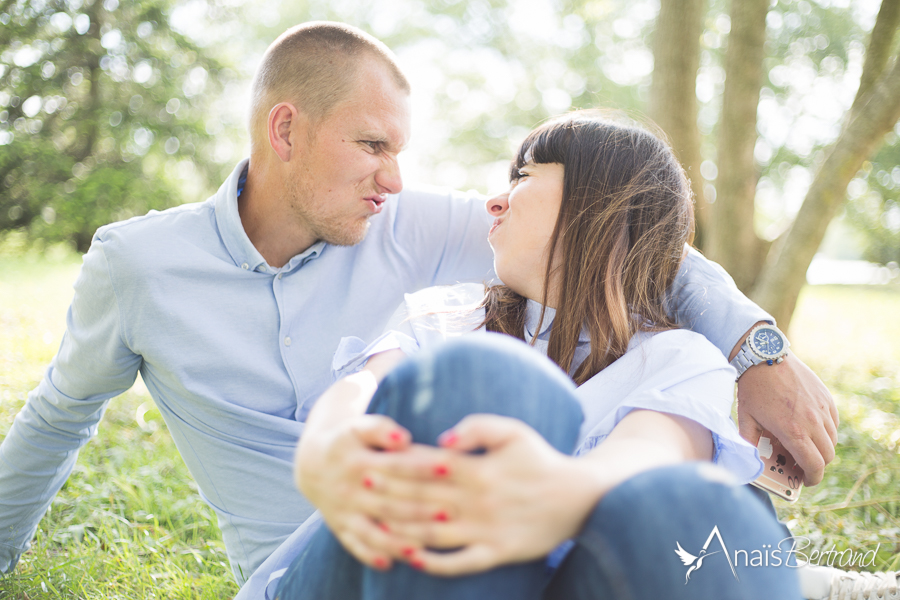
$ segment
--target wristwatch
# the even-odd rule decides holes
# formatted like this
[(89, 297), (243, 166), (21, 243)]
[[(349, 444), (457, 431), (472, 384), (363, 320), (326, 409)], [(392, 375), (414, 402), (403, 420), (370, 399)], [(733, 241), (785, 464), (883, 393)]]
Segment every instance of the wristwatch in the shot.
[(769, 365), (782, 362), (788, 351), (790, 344), (783, 332), (773, 325), (767, 324), (761, 324), (752, 329), (734, 359), (729, 362), (737, 371), (738, 380), (746, 370), (752, 366), (765, 362)]

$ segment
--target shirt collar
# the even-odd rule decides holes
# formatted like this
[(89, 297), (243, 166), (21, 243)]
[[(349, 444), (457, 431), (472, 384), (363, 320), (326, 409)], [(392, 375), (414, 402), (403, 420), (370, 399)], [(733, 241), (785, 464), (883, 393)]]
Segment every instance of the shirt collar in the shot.
[[(525, 336), (525, 341), (530, 344), (534, 337), (540, 317), (542, 304), (533, 300), (527, 298), (526, 303)], [(556, 312), (555, 308), (547, 307), (544, 313), (544, 318), (541, 324), (541, 329), (537, 336), (538, 340), (549, 341), (549, 334)], [(579, 343), (590, 343), (590, 338), (586, 328), (582, 327), (579, 337)]]
[(238, 197), (244, 186), (249, 163), (249, 159), (243, 159), (235, 168), (217, 192), (214, 200), (217, 225), (223, 241), (229, 253), (237, 266), (253, 271), (265, 267), (268, 272), (289, 272), (320, 255), (325, 246), (325, 241), (319, 241), (291, 259), (285, 266), (279, 269), (274, 269), (268, 266), (265, 260), (249, 239), (243, 227), (238, 209)]

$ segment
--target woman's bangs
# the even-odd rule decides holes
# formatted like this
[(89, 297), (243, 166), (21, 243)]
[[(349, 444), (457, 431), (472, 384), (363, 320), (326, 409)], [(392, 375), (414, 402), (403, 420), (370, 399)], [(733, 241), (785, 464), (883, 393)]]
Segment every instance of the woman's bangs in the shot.
[(518, 171), (529, 162), (536, 164), (548, 164), (552, 163), (565, 164), (566, 151), (569, 146), (573, 132), (573, 128), (577, 123), (570, 121), (562, 121), (547, 124), (529, 134), (520, 146), (517, 155), (510, 168), (510, 182), (519, 178)]

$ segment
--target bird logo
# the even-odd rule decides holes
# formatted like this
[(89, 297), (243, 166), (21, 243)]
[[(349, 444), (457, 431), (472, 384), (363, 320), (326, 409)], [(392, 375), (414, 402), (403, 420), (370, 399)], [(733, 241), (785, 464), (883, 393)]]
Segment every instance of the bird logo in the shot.
[[(727, 549), (717, 526), (714, 527), (702, 548), (696, 556), (683, 549), (678, 541), (676, 541), (676, 548), (674, 551), (679, 557), (685, 566), (690, 566), (686, 574), (685, 584), (686, 586), (692, 573), (698, 570), (702, 565), (704, 558), (719, 553), (724, 552), (736, 580), (739, 580), (733, 564), (729, 555)], [(718, 539), (722, 549), (714, 552), (708, 552), (709, 546), (714, 537)]]
[[(698, 556), (695, 556), (684, 550), (676, 540), (677, 549), (675, 550), (685, 566), (694, 565), (687, 571), (685, 583), (685, 586), (690, 578), (691, 573), (699, 569), (702, 565), (703, 559), (710, 555), (719, 553), (719, 551), (707, 553), (705, 549), (701, 549)], [(697, 564), (693, 564), (695, 560)]]

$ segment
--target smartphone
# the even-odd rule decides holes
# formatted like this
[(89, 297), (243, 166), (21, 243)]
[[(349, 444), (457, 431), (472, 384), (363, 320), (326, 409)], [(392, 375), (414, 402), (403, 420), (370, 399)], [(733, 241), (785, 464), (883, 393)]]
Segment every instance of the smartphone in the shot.
[(794, 502), (800, 497), (804, 473), (792, 456), (775, 436), (768, 431), (764, 430), (760, 437), (757, 448), (764, 465), (763, 473), (752, 484), (790, 502)]

